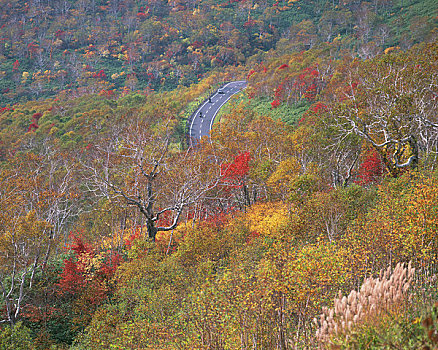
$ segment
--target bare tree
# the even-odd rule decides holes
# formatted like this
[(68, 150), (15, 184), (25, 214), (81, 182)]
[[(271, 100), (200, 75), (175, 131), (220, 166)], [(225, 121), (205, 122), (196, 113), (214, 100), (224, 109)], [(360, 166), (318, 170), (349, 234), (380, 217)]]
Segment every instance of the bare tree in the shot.
[[(156, 123), (149, 119), (134, 118), (118, 129), (114, 129), (106, 134), (104, 138), (99, 140), (90, 151), (88, 159), (83, 162), (88, 189), (98, 196), (104, 196), (113, 200), (118, 200), (138, 210), (144, 218), (148, 237), (154, 241), (158, 231), (168, 231), (175, 228), (184, 209), (200, 200), (202, 196), (217, 185), (220, 172), (213, 159), (208, 164), (203, 161), (200, 153), (189, 150), (181, 153), (171, 141), (172, 127), (172, 121), (161, 121)], [(169, 221), (164, 226), (158, 223), (164, 215)]]
[(45, 265), (53, 248), (57, 245), (66, 227), (69, 220), (77, 210), (76, 199), (71, 186), (71, 169), (65, 166), (64, 161), (48, 150), (49, 154), (44, 157), (29, 153), (16, 157), (9, 162), (9, 166), (2, 169), (0, 174), (0, 294), (5, 302), (6, 318), (3, 322), (8, 322), (12, 325), (17, 321), (25, 301), (27, 293), (32, 287), (36, 271)]
[(363, 62), (353, 61), (346, 75), (346, 83), (338, 97), (343, 103), (335, 102), (329, 110), (332, 118), (332, 123), (338, 130), (339, 139), (345, 138), (349, 135), (357, 135), (373, 147), (379, 154), (391, 176), (396, 177), (402, 168), (417, 168), (421, 159), (433, 165), (436, 160), (438, 148), (438, 123), (437, 110), (438, 72), (437, 68), (438, 46), (430, 44), (417, 47), (406, 53), (392, 53), (380, 56), (371, 61)]

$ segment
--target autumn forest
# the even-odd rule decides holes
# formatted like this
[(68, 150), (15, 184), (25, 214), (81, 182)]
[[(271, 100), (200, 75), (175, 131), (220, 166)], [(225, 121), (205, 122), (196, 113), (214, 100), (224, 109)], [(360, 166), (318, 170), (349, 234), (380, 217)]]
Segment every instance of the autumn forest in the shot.
[[(0, 1), (0, 349), (34, 350), (143, 349), (279, 350), (308, 349), (438, 349), (438, 5), (435, 0), (55, 0)], [(234, 81), (246, 81), (246, 88), (229, 99), (217, 115), (209, 137), (190, 143), (188, 127), (196, 109), (224, 85)]]

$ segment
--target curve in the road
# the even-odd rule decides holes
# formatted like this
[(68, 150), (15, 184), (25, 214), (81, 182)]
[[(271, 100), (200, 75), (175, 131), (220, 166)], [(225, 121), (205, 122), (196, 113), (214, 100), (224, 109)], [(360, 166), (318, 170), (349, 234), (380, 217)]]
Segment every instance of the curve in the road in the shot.
[(213, 125), (215, 117), (224, 104), (235, 94), (239, 92), (247, 86), (246, 81), (235, 81), (226, 84), (220, 88), (212, 95), (204, 101), (198, 109), (190, 116), (188, 124), (188, 140), (189, 146), (195, 145), (203, 136), (207, 136), (209, 135)]

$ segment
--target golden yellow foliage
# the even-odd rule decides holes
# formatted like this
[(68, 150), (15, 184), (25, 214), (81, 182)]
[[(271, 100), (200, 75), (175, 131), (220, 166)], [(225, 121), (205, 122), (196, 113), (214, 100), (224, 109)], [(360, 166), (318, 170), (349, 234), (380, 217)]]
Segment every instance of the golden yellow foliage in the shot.
[(279, 191), (288, 189), (296, 178), (300, 175), (300, 165), (297, 159), (293, 157), (290, 157), (285, 160), (280, 162), (276, 169), (273, 173), (268, 179), (267, 184), (272, 187), (276, 190)]
[(284, 229), (288, 225), (289, 219), (288, 209), (286, 205), (282, 203), (276, 202), (278, 203), (262, 203), (256, 204), (250, 208), (248, 213), (246, 214), (249, 224), (250, 232), (263, 236), (268, 236), (273, 235)]

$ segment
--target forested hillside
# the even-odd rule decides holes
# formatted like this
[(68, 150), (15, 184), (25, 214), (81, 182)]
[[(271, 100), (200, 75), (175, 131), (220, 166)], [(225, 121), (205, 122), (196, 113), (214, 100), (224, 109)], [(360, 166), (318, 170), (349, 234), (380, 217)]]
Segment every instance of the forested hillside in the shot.
[(437, 12), (435, 0), (376, 0), (372, 2), (359, 1), (293, 0), (230, 0), (226, 1), (198, 0), (194, 1), (80, 0), (6, 1), (0, 3), (1, 20), (0, 33), (0, 103), (4, 104), (50, 97), (62, 91), (81, 93), (98, 92), (102, 90), (122, 92), (156, 89), (173, 90), (176, 86), (196, 83), (212, 70), (222, 70), (230, 66), (240, 67), (239, 72), (243, 75), (243, 67), (250, 57), (254, 60), (263, 60), (268, 56), (309, 49), (322, 42), (340, 41), (340, 47), (353, 51), (364, 59), (372, 57), (383, 49), (395, 46), (405, 49), (416, 43), (436, 37)]
[[(0, 1), (0, 288), (1, 302), (0, 349), (435, 349), (438, 345), (438, 79), (437, 4), (431, 0), (369, 1), (218, 1), (45, 0), (28, 2)], [(224, 82), (246, 79), (248, 87), (229, 101), (221, 111), (210, 135), (191, 148), (187, 144), (187, 117)]]

